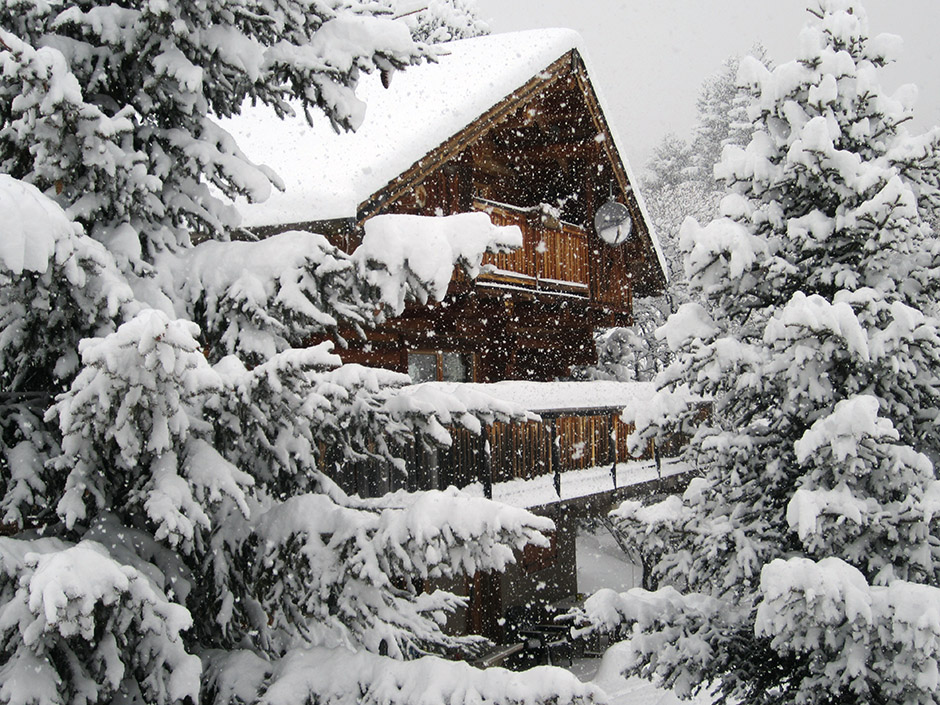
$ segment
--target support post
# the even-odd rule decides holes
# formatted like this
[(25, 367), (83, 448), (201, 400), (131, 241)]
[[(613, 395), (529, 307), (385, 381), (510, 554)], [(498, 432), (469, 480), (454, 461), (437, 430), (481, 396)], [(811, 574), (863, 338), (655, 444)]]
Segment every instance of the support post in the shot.
[(561, 476), (559, 439), (557, 433), (556, 419), (552, 417), (551, 426), (551, 459), (553, 472), (554, 476), (553, 481), (554, 486), (557, 496), (561, 499)]
[(482, 481), (484, 496), (487, 499), (493, 499), (493, 484), (492, 467), (491, 448), (489, 440), (489, 427), (484, 425), (482, 432), (482, 450), (483, 454), (482, 463)]
[(611, 418), (612, 424), (612, 429), (610, 434), (612, 446), (611, 450), (612, 462), (611, 469), (610, 471), (613, 485), (613, 489), (617, 489), (617, 474), (618, 452), (618, 437), (617, 414), (613, 414)]

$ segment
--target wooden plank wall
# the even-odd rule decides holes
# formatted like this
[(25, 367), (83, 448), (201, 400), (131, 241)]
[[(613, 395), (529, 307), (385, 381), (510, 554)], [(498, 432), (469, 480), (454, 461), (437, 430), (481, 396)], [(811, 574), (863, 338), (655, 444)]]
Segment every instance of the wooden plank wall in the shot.
[[(488, 213), (495, 225), (517, 225), (523, 232), (523, 247), (508, 253), (485, 254), (483, 264), (491, 264), (501, 270), (513, 272), (538, 280), (549, 280), (582, 284), (586, 287), (590, 284), (589, 249), (587, 233), (576, 226), (566, 223), (559, 223), (557, 228), (543, 226), (531, 213), (490, 204), (476, 203), (476, 207)], [(541, 286), (548, 289), (553, 287), (549, 281)]]
[[(623, 423), (617, 414), (579, 416), (561, 416), (555, 419), (555, 427), (559, 445), (559, 470), (563, 472), (607, 465), (613, 462), (613, 433), (616, 428), (617, 457), (620, 462), (631, 458), (627, 448), (627, 438), (633, 429), (633, 425)], [(554, 472), (551, 454), (551, 421), (522, 424), (495, 423), (489, 430), (492, 474), (493, 482), (504, 482), (516, 479), (529, 479)], [(653, 455), (649, 450), (641, 459), (650, 459)]]
[(504, 482), (516, 479), (528, 479), (551, 472), (550, 432), (541, 422), (531, 422), (523, 424), (513, 424), (497, 423), (490, 427), (489, 433), (492, 475), (494, 482)]
[(588, 237), (584, 231), (563, 222), (560, 230), (545, 229), (541, 231), (541, 241), (545, 243), (545, 252), (538, 257), (539, 267), (538, 278), (581, 283), (586, 285), (590, 284)]
[(494, 254), (488, 253), (484, 255), (483, 264), (491, 264), (501, 270), (511, 271), (535, 278), (537, 274), (535, 259), (533, 255), (538, 239), (537, 234), (529, 227), (524, 213), (515, 212), (505, 209), (488, 206), (485, 211), (490, 215), (492, 224), (500, 226), (517, 225), (523, 232), (523, 247), (508, 252)]
[(439, 454), (439, 475), (442, 488), (452, 485), (459, 487), (464, 487), (475, 482), (483, 482), (482, 474), (485, 468), (484, 441), (483, 437), (472, 433), (465, 429), (448, 428), (454, 443), (451, 448)]

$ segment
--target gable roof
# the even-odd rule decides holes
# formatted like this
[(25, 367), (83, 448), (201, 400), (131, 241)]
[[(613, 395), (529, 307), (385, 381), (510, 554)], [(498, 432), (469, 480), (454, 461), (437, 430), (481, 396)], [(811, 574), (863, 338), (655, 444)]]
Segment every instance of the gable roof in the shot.
[[(336, 135), (326, 117), (317, 115), (311, 127), (301, 115), (280, 121), (269, 108), (246, 106), (241, 116), (223, 122), (250, 159), (272, 167), (285, 183), (285, 192), (273, 191), (269, 199), (259, 204), (237, 203), (246, 227), (276, 226), (357, 217), (360, 206), (440, 145), (469, 126), (536, 77), (547, 77), (547, 68), (574, 49), (585, 60), (580, 34), (568, 29), (546, 29), (491, 35), (452, 42), (437, 47), (441, 52), (437, 62), (410, 67), (394, 75), (390, 88), (384, 89), (377, 74), (364, 75), (356, 92), (366, 105), (365, 120), (356, 132)], [(614, 130), (607, 124), (613, 143), (630, 183), (636, 183)], [(651, 230), (650, 237), (663, 273), (667, 270), (657, 238)], [(641, 197), (634, 193), (646, 224), (652, 226)], [(592, 81), (593, 92), (603, 113), (604, 103)]]

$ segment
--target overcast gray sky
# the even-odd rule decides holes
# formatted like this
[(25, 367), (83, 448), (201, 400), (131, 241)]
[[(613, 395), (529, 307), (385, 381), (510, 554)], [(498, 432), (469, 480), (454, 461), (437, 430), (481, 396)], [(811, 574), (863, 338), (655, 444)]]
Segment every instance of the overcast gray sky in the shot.
[[(781, 63), (795, 58), (798, 33), (810, 18), (803, 0), (478, 0), (478, 8), (495, 33), (539, 27), (570, 27), (582, 34), (602, 91), (613, 114), (608, 116), (614, 123), (634, 168), (640, 172), (652, 148), (669, 130), (687, 137), (695, 120), (695, 101), (701, 81), (718, 70), (727, 56), (744, 53), (759, 40), (775, 62)], [(916, 83), (920, 92), (912, 131), (920, 132), (940, 122), (940, 0), (869, 0), (865, 3), (872, 35), (886, 32), (902, 36), (905, 45), (896, 64), (882, 72), (882, 84), (892, 90), (902, 83)]]

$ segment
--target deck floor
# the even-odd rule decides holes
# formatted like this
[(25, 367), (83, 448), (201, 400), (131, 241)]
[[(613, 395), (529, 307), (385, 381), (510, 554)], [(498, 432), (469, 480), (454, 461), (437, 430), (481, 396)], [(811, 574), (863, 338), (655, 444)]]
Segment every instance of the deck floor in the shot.
[[(493, 499), (509, 505), (524, 508), (537, 507), (563, 500), (574, 499), (612, 490), (613, 484), (610, 465), (564, 472), (561, 477), (561, 498), (555, 491), (553, 474), (548, 474), (530, 479), (521, 479), (493, 484)], [(617, 463), (617, 488), (652, 481), (660, 477), (653, 460)], [(661, 469), (662, 478), (687, 472), (691, 467), (685, 462), (673, 460), (664, 460)], [(483, 496), (483, 486), (476, 482), (463, 489), (467, 493)]]

